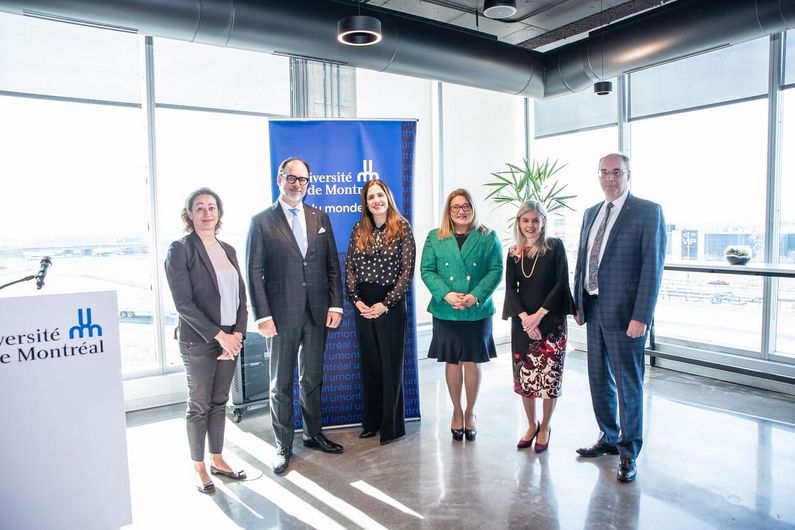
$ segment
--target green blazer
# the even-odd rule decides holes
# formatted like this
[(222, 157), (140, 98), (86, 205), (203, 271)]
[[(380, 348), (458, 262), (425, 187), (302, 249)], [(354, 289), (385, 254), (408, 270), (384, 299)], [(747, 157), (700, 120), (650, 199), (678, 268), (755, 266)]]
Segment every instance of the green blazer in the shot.
[[(502, 280), (502, 247), (494, 230), (485, 235), (477, 230), (471, 231), (460, 251), (454, 235), (440, 241), (437, 236), (438, 228), (429, 232), (424, 245), (421, 261), (421, 277), (433, 297), (427, 309), (434, 317), (445, 320), (475, 321), (489, 317), (495, 313), (495, 307), (491, 295)], [(448, 292), (459, 292), (471, 294), (480, 302), (464, 310), (454, 309), (443, 299)]]

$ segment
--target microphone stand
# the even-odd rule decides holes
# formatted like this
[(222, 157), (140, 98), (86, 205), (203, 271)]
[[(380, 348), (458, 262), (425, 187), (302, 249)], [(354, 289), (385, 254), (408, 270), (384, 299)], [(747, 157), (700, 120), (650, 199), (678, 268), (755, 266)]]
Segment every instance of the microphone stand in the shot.
[(32, 280), (37, 278), (38, 274), (34, 275), (30, 275), (6, 284), (0, 286), (0, 289), (3, 289), (12, 285), (26, 281)]

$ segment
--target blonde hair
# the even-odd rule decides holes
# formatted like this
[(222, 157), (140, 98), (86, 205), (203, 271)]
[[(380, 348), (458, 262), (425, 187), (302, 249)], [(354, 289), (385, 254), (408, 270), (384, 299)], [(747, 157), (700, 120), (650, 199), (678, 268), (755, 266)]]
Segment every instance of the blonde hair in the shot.
[(454, 226), (450, 213), (451, 203), (454, 198), (460, 196), (465, 198), (471, 205), (473, 217), (471, 224), (471, 229), (480, 231), (481, 233), (486, 234), (490, 232), (490, 229), (479, 223), (477, 209), (470, 193), (466, 189), (461, 188), (451, 191), (446, 200), (442, 216), (441, 226), (438, 231), (438, 239), (445, 239), (452, 236), (454, 232)]
[(528, 249), (528, 255), (532, 249), (536, 254), (543, 255), (551, 248), (546, 234), (547, 222), (547, 213), (545, 207), (540, 202), (533, 200), (528, 200), (521, 205), (515, 217), (513, 234), (517, 247), (518, 253), (524, 253), (524, 249), (526, 245), (526, 238), (521, 231), (520, 224), (520, 218), (525, 214), (529, 212), (537, 212), (543, 221), (543, 225), (539, 237), (534, 244), (532, 248)]

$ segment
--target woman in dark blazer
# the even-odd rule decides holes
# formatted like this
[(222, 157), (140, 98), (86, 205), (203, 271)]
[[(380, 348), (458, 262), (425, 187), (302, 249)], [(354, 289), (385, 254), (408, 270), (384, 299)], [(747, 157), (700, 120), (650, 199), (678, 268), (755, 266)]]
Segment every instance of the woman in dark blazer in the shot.
[[(511, 318), (511, 337), (514, 392), (521, 396), (528, 421), (528, 429), (516, 445), (520, 449), (530, 447), (535, 439), (535, 452), (540, 453), (548, 449), (551, 432), (551, 418), (561, 391), (562, 376), (567, 344), (567, 315), (576, 313), (569, 286), (568, 265), (564, 246), (561, 240), (546, 236), (547, 215), (544, 206), (536, 201), (527, 201), (521, 205), (515, 218), (514, 231), (515, 244), (509, 251), (506, 266), (506, 290), (503, 311), (503, 319)], [(536, 418), (536, 399), (541, 399), (543, 414), (540, 423)]]
[[(474, 410), (480, 383), (480, 364), (497, 355), (492, 335), (492, 315), (496, 312), (491, 296), (502, 278), (502, 249), (496, 233), (479, 224), (476, 209), (470, 193), (462, 188), (451, 192), (446, 201), (440, 229), (431, 230), (425, 241), (421, 262), (421, 277), (433, 296), (427, 310), (433, 315), (433, 335), (428, 356), (446, 364), (445, 376), (453, 407), (451, 430), (453, 440), (475, 440), (477, 432), (476, 416)], [(466, 392), (467, 404), (464, 410), (461, 404), (462, 385)]]
[(380, 430), (380, 444), (384, 445), (405, 435), (403, 388), (404, 342), (407, 322), (406, 296), (413, 277), (416, 251), (414, 238), (409, 224), (397, 210), (393, 196), (387, 184), (380, 180), (372, 180), (363, 186), (361, 197), (362, 218), (353, 226), (346, 261), (346, 284), (347, 296), (356, 309), (355, 320), (361, 360), (364, 410), (363, 431), (360, 438), (374, 437)]
[(216, 234), (221, 225), (223, 206), (220, 197), (209, 188), (201, 188), (188, 196), (181, 215), (188, 235), (170, 244), (165, 263), (166, 275), (180, 320), (176, 332), (188, 382), (188, 397), (186, 417), (188, 438), (191, 455), (198, 478), (197, 489), (203, 493), (212, 493), (215, 488), (204, 464), (205, 438), (209, 441), (211, 461), (210, 472), (234, 479), (245, 479), (245, 471), (233, 471), (222, 457), (225, 419), (225, 408), (237, 358), (241, 350), (247, 322), (245, 289), (234, 248), (216, 239)]

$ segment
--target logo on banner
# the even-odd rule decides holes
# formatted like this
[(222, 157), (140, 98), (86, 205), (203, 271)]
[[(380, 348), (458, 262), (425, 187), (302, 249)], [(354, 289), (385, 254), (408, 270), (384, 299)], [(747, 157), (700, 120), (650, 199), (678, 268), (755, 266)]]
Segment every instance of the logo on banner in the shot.
[(80, 338), (84, 338), (84, 331), (86, 331), (89, 337), (93, 337), (96, 330), (98, 336), (102, 337), (102, 327), (97, 324), (92, 324), (91, 308), (85, 308), (85, 322), (84, 319), (83, 308), (78, 308), (78, 324), (70, 328), (69, 333), (69, 338), (74, 339), (76, 333)]
[(364, 159), (363, 162), (363, 170), (357, 173), (357, 182), (365, 182), (373, 180), (380, 179), (379, 173), (374, 171), (373, 170), (373, 161)]
[[(53, 327), (42, 325), (11, 333), (7, 332), (0, 333), (0, 365), (9, 364), (16, 358), (17, 362), (22, 362), (84, 356), (105, 352), (102, 326), (93, 322), (92, 317), (92, 307), (77, 308), (77, 324), (69, 327), (68, 340), (62, 332), (60, 326)], [(12, 351), (1, 351), (8, 347)]]

